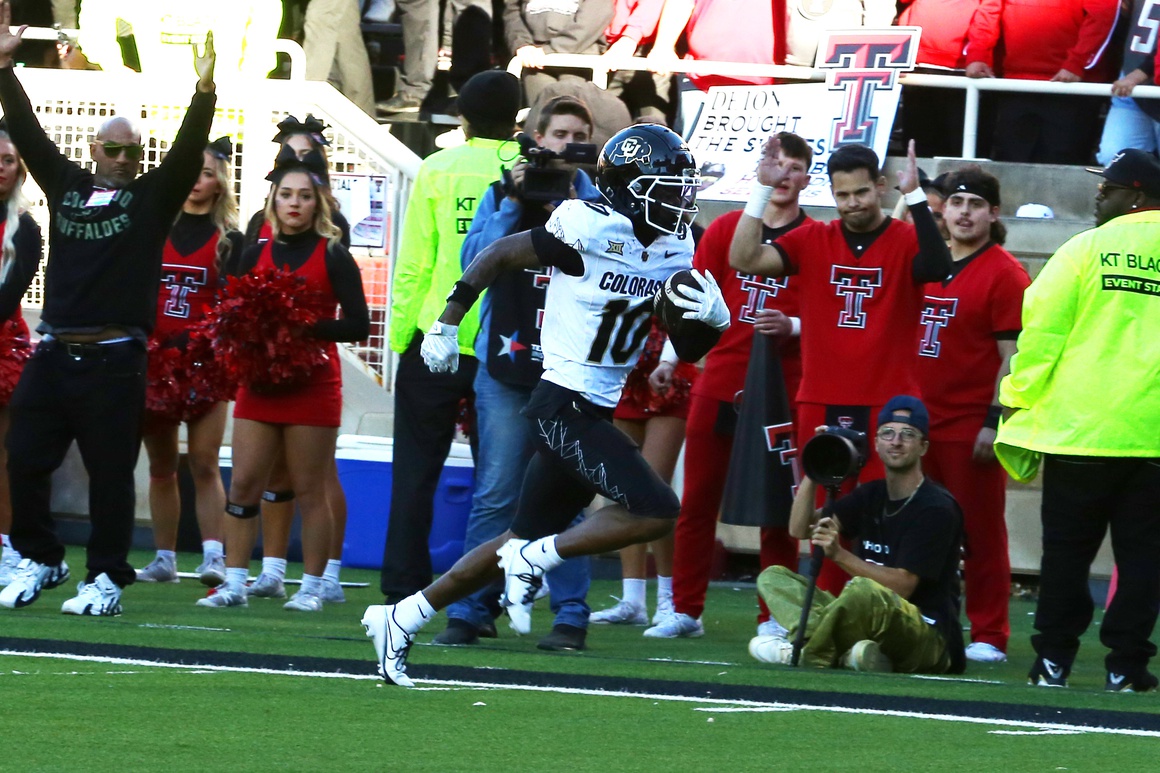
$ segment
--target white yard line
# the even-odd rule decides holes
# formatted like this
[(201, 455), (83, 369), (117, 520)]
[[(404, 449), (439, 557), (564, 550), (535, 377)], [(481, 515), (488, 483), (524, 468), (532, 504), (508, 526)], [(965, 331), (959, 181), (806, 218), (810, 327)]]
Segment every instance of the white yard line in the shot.
[[(855, 715), (868, 715), (953, 722), (1023, 729), (1019, 730), (992, 730), (991, 733), (1019, 735), (1068, 734), (1086, 733), (1160, 738), (1160, 731), (1110, 727), (1094, 727), (1062, 723), (1004, 719), (1000, 718), (838, 706), (822, 706), (802, 704), (669, 695), (640, 692), (493, 683), (478, 681), (416, 679), (433, 690), (456, 688), (524, 691), (600, 697), (618, 697), (701, 704), (693, 710), (714, 713), (755, 713), (805, 711)], [(124, 666), (138, 666), (184, 670), (193, 673), (227, 672), (370, 681), (380, 681), (379, 676), (325, 672), (287, 670), (234, 666), (194, 665), (137, 659), (64, 653), (28, 652), (0, 649), (0, 656), (50, 659)]]

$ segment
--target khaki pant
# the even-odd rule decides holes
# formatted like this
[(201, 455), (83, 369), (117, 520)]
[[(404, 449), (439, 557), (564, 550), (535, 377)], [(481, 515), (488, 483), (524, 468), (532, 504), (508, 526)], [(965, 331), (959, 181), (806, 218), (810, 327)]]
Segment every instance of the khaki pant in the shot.
[(328, 80), (362, 110), (373, 116), (375, 109), (369, 59), (360, 29), (359, 5), (357, 0), (313, 0), (307, 7), (304, 23), (304, 49), (306, 57), (306, 78), (310, 80)]
[[(837, 597), (820, 589), (815, 591), (807, 624), (806, 641), (801, 654), (802, 663), (823, 668), (837, 666), (841, 657), (859, 641), (869, 639), (876, 641), (899, 673), (945, 673), (950, 664), (943, 637), (925, 621), (917, 607), (871, 579), (858, 577), (851, 580)], [(787, 636), (792, 640), (796, 635), (808, 580), (782, 566), (770, 566), (758, 578), (758, 591), (776, 621), (789, 631)]]

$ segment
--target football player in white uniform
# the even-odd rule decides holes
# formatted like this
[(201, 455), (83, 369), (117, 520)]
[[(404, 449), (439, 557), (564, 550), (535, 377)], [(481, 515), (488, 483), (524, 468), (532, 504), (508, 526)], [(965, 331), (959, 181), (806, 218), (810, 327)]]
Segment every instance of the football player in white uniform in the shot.
[[(606, 143), (600, 158), (595, 182), (609, 205), (567, 199), (555, 210), (545, 227), (501, 238), (480, 253), (451, 292), (446, 309), (425, 337), (421, 355), (434, 372), (458, 367), (457, 324), (484, 289), (503, 270), (551, 268), (541, 339), (545, 371), (523, 414), (532, 422), (537, 450), (526, 471), (518, 510), (510, 531), (468, 553), (428, 588), (394, 605), (368, 606), (362, 622), (373, 641), (383, 679), (398, 685), (413, 686), (404, 670), (412, 637), (440, 608), (504, 576), (504, 602), (516, 633), (529, 633), (531, 603), (545, 573), (570, 557), (606, 552), (659, 538), (671, 530), (680, 509), (679, 499), (643, 459), (636, 445), (610, 423), (628, 372), (635, 366), (648, 333), (655, 295), (671, 274), (692, 266), (693, 244), (688, 228), (696, 212), (697, 166), (680, 137), (664, 126), (644, 124), (623, 129)], [(729, 312), (713, 276), (693, 273), (701, 289), (684, 286), (668, 300), (686, 310), (684, 317), (720, 332), (729, 326)], [(674, 329), (672, 343), (683, 360), (698, 361), (714, 343), (701, 334), (684, 342)], [(612, 502), (573, 528), (568, 522), (599, 493)]]

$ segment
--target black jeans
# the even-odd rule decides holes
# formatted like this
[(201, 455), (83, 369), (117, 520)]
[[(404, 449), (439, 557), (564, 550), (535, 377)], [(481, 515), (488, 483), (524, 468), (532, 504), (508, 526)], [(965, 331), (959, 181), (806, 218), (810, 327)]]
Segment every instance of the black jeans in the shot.
[(1133, 675), (1145, 668), (1158, 649), (1149, 640), (1160, 609), (1160, 458), (1118, 458), (1048, 455), (1045, 461), (1042, 509), (1043, 545), (1039, 599), (1032, 642), (1037, 653), (1069, 668), (1079, 648), (1079, 638), (1091, 622), (1094, 606), (1088, 586), (1089, 569), (1110, 525), (1113, 552), (1119, 575), (1117, 591), (1101, 625), (1101, 642), (1111, 650), (1104, 663), (1110, 672)]
[(51, 474), (59, 467), (73, 440), (77, 442), (89, 479), (89, 510), (91, 529), (87, 553), (87, 583), (103, 573), (122, 588), (135, 582), (135, 572), (127, 560), (132, 538), (136, 506), (134, 473), (140, 446), (140, 427), (145, 397), (146, 350), (138, 341), (109, 344), (70, 345), (55, 340), (42, 342), (26, 364), (10, 404), (11, 424), (7, 438), (8, 466), (13, 513), (12, 542), (17, 551), (35, 561), (56, 566), (64, 559), (64, 548), (55, 535), (51, 509)]
[(423, 335), (417, 334), (401, 358), (396, 376), (392, 484), (389, 519), (380, 584), (381, 590), (389, 603), (394, 603), (426, 587), (433, 578), (428, 542), (433, 520), (433, 501), (440, 476), (453, 439), (461, 399), (474, 397), (473, 385), (478, 363), (474, 357), (461, 355), (457, 373), (433, 373), (427, 368), (419, 352)]

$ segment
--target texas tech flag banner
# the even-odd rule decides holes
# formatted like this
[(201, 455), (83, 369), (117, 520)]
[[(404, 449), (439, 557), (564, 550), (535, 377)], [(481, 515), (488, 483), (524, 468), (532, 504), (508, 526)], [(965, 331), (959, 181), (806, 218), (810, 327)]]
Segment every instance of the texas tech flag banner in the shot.
[(721, 521), (728, 524), (759, 527), (787, 526), (795, 489), (799, 479), (797, 452), (783, 373), (776, 339), (757, 333), (754, 337), (723, 499)]

